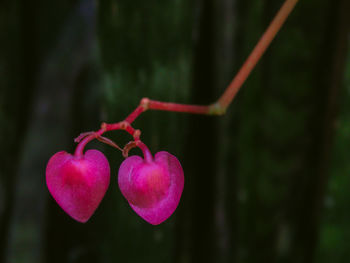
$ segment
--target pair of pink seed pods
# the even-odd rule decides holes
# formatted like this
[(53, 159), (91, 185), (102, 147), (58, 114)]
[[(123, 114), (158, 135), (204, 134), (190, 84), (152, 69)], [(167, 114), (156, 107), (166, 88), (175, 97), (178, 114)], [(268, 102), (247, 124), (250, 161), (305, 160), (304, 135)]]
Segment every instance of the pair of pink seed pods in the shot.
[[(144, 153), (144, 158), (137, 156), (131, 156), (124, 160), (120, 167), (118, 174), (118, 184), (122, 194), (127, 200), (134, 211), (142, 218), (150, 224), (157, 225), (161, 223), (171, 216), (179, 204), (184, 185), (184, 177), (183, 170), (180, 163), (176, 157), (164, 151), (158, 152), (153, 158), (148, 149)], [(83, 223), (87, 221), (95, 211), (102, 200), (108, 188), (110, 181), (110, 167), (107, 159), (99, 150), (88, 150), (84, 155), (80, 156), (72, 155), (64, 151), (59, 152), (52, 156), (48, 163), (46, 170), (46, 180), (47, 186), (52, 196), (63, 210), (74, 219)]]
[[(136, 140), (135, 131), (130, 124), (143, 112), (149, 109), (212, 115), (222, 115), (233, 99), (250, 73), (257, 63), (299, 0), (286, 0), (242, 67), (218, 101), (213, 104), (206, 106), (189, 105), (163, 102), (146, 99), (142, 99), (140, 105), (122, 122), (110, 125), (104, 124), (98, 132), (89, 135), (81, 145), (81, 149), (74, 156), (63, 151), (55, 154), (49, 161), (46, 171), (46, 180), (49, 191), (57, 202), (71, 217), (80, 222), (86, 222), (97, 208), (107, 190), (110, 180), (110, 170), (108, 161), (102, 153), (96, 150), (88, 150), (83, 156), (82, 152), (83, 146), (93, 138), (99, 139), (110, 145), (114, 146), (113, 142), (100, 136), (106, 131), (123, 129), (129, 132)], [(149, 223), (156, 225), (161, 223), (169, 217), (175, 210), (178, 204), (183, 190), (184, 182), (183, 170), (176, 157), (164, 151), (156, 153), (154, 159), (148, 149), (143, 149), (144, 159), (138, 156), (129, 157), (122, 163), (118, 173), (118, 183), (122, 193), (136, 213)]]

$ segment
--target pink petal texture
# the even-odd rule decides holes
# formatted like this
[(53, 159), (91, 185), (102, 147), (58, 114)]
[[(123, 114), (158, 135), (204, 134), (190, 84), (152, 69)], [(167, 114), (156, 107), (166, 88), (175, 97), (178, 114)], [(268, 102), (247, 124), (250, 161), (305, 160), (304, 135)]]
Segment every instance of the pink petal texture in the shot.
[(110, 180), (110, 169), (108, 161), (104, 155), (99, 150), (89, 150), (81, 157), (77, 157), (63, 151), (56, 153), (49, 161), (46, 170), (46, 182), (50, 193), (62, 209), (75, 220), (84, 223), (90, 218), (97, 208), (104, 196), (108, 188)]
[(165, 151), (161, 151), (156, 154), (152, 162), (147, 162), (139, 156), (132, 156), (127, 158), (121, 165), (118, 174), (118, 185), (123, 195), (128, 201), (133, 210), (142, 218), (150, 224), (157, 225), (161, 223), (170, 217), (176, 209), (180, 200), (184, 185), (184, 177), (183, 170), (180, 163), (176, 157)]

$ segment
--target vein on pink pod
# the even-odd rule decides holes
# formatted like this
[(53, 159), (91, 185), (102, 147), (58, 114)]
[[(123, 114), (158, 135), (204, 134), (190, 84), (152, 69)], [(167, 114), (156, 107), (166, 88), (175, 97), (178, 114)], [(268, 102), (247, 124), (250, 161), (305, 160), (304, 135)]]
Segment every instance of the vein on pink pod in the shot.
[(88, 150), (86, 153), (80, 156), (76, 156), (63, 151), (57, 153), (51, 157), (46, 168), (46, 181), (48, 189), (52, 196), (63, 210), (74, 219), (80, 222), (85, 223), (90, 218), (97, 208), (102, 200), (108, 188), (110, 180), (110, 169), (108, 161), (104, 155), (99, 150)]

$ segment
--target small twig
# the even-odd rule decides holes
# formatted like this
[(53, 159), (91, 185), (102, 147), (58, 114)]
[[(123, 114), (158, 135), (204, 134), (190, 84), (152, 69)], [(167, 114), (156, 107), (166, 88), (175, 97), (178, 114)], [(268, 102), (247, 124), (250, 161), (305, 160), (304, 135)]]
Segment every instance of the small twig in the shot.
[(118, 149), (118, 150), (122, 151), (124, 150), (120, 147), (114, 142), (108, 138), (101, 136), (97, 136), (96, 139), (113, 147)]

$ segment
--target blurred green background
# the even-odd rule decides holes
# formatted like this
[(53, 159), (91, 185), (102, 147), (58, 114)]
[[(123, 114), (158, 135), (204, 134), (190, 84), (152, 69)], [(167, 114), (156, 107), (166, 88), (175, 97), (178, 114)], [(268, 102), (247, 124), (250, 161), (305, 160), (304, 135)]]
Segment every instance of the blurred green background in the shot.
[[(86, 224), (77, 223), (66, 215), (49, 195), (45, 181), (45, 169), (48, 159), (59, 150), (74, 151), (74, 139), (80, 132), (98, 129), (101, 122), (118, 122), (136, 107), (142, 97), (182, 103), (208, 104), (216, 100), (231, 80), (283, 2), (279, 0), (96, 0), (1, 0), (0, 8), (0, 263), (95, 262), (153, 263), (166, 262), (187, 263), (194, 262), (241, 263), (274, 262), (309, 263), (350, 262), (350, 99), (350, 0), (300, 0), (296, 8), (223, 117), (190, 116), (186, 114), (150, 111), (144, 114), (135, 123), (135, 128), (142, 129), (142, 138), (153, 153), (164, 149), (177, 156), (183, 166), (185, 174), (185, 188), (180, 204), (173, 216), (159, 226), (149, 225), (134, 213), (120, 193), (117, 184), (117, 170), (123, 159), (120, 152), (99, 143), (91, 143), (88, 147), (101, 149), (108, 157), (111, 167), (111, 185), (98, 210)], [(122, 146), (130, 138), (121, 131), (105, 134)]]

